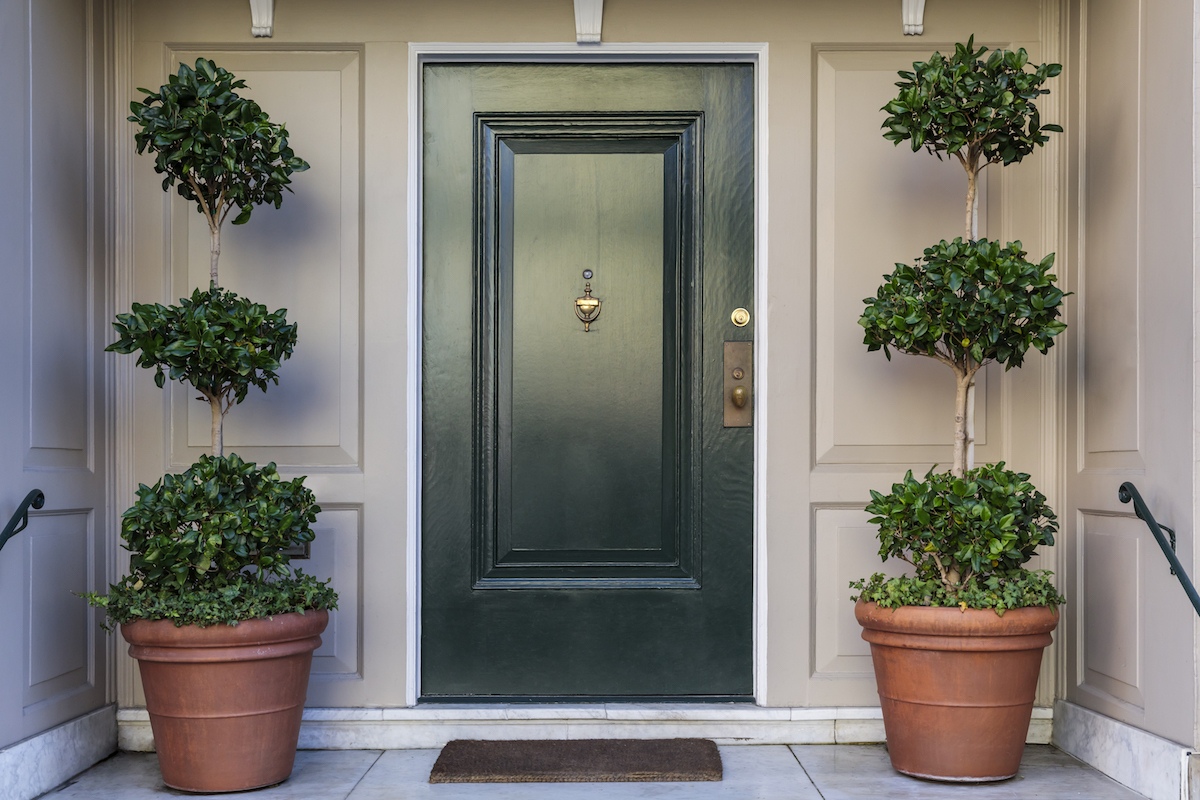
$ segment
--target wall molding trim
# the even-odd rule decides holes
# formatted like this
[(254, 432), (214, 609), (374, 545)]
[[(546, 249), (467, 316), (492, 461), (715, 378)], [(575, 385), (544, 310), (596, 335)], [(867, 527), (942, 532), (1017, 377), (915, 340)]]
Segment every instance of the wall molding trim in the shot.
[[(1041, 470), (1043, 490), (1054, 508), (1065, 508), (1063, 500), (1067, 495), (1065, 470), (1067, 447), (1067, 420), (1065, 400), (1068, 396), (1068, 367), (1067, 346), (1065, 341), (1047, 352), (1041, 360), (1042, 382), (1041, 425), (1046, 446), (1042, 449)], [(1069, 144), (1063, 137), (1052, 137), (1043, 148), (1045, 171), (1042, 182), (1042, 251), (1058, 253), (1058, 274), (1066, 279), (1069, 256), (1067, 245), (1070, 212), (1068, 184)], [(1064, 64), (1069, 48), (1068, 5), (1060, 0), (1043, 0), (1040, 23), (1043, 61)], [(1066, 686), (1066, 643), (1061, 634), (1049, 647), (1041, 667), (1037, 703), (1053, 704), (1058, 687)], [(1060, 545), (1043, 549), (1039, 557), (1041, 568), (1051, 568), (1057, 576), (1056, 585), (1062, 589), (1069, 566), (1067, 547)], [(1043, 118), (1066, 126), (1068, 114), (1067, 91), (1055, 91), (1044, 98)], [(1064, 279), (1060, 285), (1065, 290), (1069, 289)]]
[(1054, 706), (1052, 744), (1109, 776), (1116, 781), (1154, 800), (1186, 800), (1190, 797), (1188, 771), (1192, 748), (1169, 740), (1065, 700), (1057, 700)]
[(0, 787), (4, 787), (5, 797), (15, 800), (27, 800), (45, 793), (115, 752), (118, 746), (116, 704), (111, 704), (81, 716), (0, 750)]
[[(424, 705), (412, 708), (305, 708), (299, 749), (416, 749), (441, 747), (452, 739), (577, 738), (711, 738), (719, 745), (752, 744), (854, 744), (883, 742), (885, 738), (880, 707), (773, 708), (736, 704), (653, 704), (599, 703), (575, 705)], [(153, 750), (153, 736), (145, 709), (129, 708), (118, 711), (120, 749), (147, 752)], [(1050, 743), (1052, 708), (1035, 707), (1027, 739), (1030, 744)]]
[[(105, 100), (105, 184), (108, 194), (104, 201), (107, 249), (104, 253), (107, 291), (103, 311), (106, 321), (131, 308), (134, 296), (133, 163), (135, 156), (133, 125), (126, 118), (134, 84), (133, 73), (133, 0), (117, 0), (111, 4), (111, 21), (108, 33), (111, 56), (106, 73), (108, 84)], [(137, 482), (134, 477), (134, 363), (115, 353), (105, 353), (103, 366), (107, 399), (108, 451), (108, 494), (106, 566), (108, 582), (116, 582), (127, 569), (130, 555), (120, 547), (121, 515), (136, 492)], [(109, 699), (119, 701), (134, 697), (136, 662), (125, 655), (117, 636), (108, 635)]]

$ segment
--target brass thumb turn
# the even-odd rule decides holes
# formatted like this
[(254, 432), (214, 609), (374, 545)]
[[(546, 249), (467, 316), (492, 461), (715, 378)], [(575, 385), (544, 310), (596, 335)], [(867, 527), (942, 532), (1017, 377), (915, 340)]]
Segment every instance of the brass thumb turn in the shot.
[(742, 385), (738, 385), (732, 390), (731, 397), (732, 403), (738, 408), (744, 408), (747, 402), (748, 394), (746, 387)]

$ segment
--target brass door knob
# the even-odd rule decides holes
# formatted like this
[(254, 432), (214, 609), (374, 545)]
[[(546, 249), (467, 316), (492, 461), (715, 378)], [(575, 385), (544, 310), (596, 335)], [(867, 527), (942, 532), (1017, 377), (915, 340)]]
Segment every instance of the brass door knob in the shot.
[(745, 407), (748, 399), (748, 391), (744, 385), (738, 385), (731, 391), (731, 400), (734, 406), (740, 409)]

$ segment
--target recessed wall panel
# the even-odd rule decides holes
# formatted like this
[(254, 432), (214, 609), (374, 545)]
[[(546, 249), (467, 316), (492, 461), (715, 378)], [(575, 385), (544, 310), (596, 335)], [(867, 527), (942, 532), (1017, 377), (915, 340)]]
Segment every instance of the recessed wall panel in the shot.
[(81, 453), (87, 449), (88, 421), (88, 210), (89, 206), (86, 41), (86, 4), (81, 0), (42, 0), (30, 4), (33, 64), (31, 93), (35, 98), (54, 98), (52, 102), (36, 102), (32, 104), (31, 169), (31, 231), (30, 376), (30, 446), (36, 450), (60, 451), (33, 456), (36, 466), (82, 467)]
[(814, 620), (814, 674), (821, 677), (866, 678), (873, 676), (869, 644), (861, 638), (862, 629), (855, 618), (849, 583), (881, 571), (890, 577), (904, 574), (909, 565), (896, 560), (882, 561), (878, 553), (877, 527), (868, 523), (870, 515), (859, 508), (821, 508), (815, 512), (813, 573), (812, 577)]
[[(1139, 63), (1139, 4), (1101, 0), (1089, 12), (1085, 123), (1084, 171), (1086, 175), (1083, 230), (1084, 244), (1078, 307), (1081, 313), (1084, 444), (1088, 455), (1138, 450), (1139, 378), (1139, 352), (1140, 186), (1139, 147), (1140, 113), (1138, 103), (1129, 101), (1137, 92), (1138, 71), (1128, 67)], [(1087, 456), (1087, 465), (1112, 466), (1107, 459)]]
[(28, 527), (22, 534), (28, 561), (26, 594), (28, 615), (26, 650), (28, 654), (28, 675), (25, 694), (26, 705), (86, 683), (88, 679), (89, 632), (88, 627), (89, 610), (85, 601), (76, 595), (91, 589), (88, 579), (90, 559), (89, 536), (90, 516), (87, 511), (74, 513), (40, 515), (31, 513)]
[(1157, 547), (1153, 540), (1142, 542), (1146, 525), (1136, 518), (1083, 514), (1081, 529), (1082, 571), (1082, 601), (1075, 610), (1082, 618), (1084, 666), (1083, 683), (1090, 688), (1135, 706), (1143, 706), (1139, 659), (1141, 651), (1141, 564), (1143, 543)]
[[(817, 239), (816, 454), (817, 463), (864, 463), (948, 460), (952, 449), (955, 387), (952, 370), (931, 359), (894, 353), (889, 362), (881, 351), (869, 352), (863, 342), (863, 330), (857, 323), (864, 308), (863, 298), (871, 296), (897, 262), (911, 263), (936, 242), (964, 235), (966, 173), (954, 158), (941, 161), (923, 150), (914, 154), (906, 143), (895, 147), (881, 136), (880, 126), (887, 115), (878, 110), (895, 95), (898, 69), (909, 69), (919, 54), (912, 51), (882, 52), (821, 52), (817, 66), (816, 235)], [(1000, 370), (989, 368), (978, 375), (975, 413), (977, 459), (986, 461), (997, 448), (988, 448), (989, 439), (998, 435), (999, 416), (988, 411), (999, 406)], [(980, 181), (979, 236), (999, 225), (991, 204), (987, 169)]]
[(332, 585), (339, 595), (338, 609), (331, 611), (328, 627), (322, 635), (322, 646), (315, 651), (312, 670), (314, 675), (355, 676), (359, 671), (361, 585), (360, 574), (361, 510), (357, 507), (342, 507), (330, 505), (323, 508), (314, 526), (315, 537), (310, 546), (310, 558), (293, 560), (293, 566), (324, 581), (332, 579)]
[[(286, 125), (293, 151), (311, 165), (309, 170), (292, 175), (292, 193), (285, 193), (281, 208), (257, 206), (248, 224), (234, 227), (228, 219), (222, 230), (219, 276), (222, 287), (266, 305), (269, 310), (286, 308), (288, 321), (298, 324), (298, 341), (293, 354), (279, 369), (279, 382), (264, 393), (255, 389), (226, 415), (224, 431), (225, 448), (251, 458), (295, 464), (341, 464), (355, 462), (358, 450), (359, 360), (359, 147), (358, 56), (351, 53), (251, 54), (209, 53), (209, 57), (247, 81), (243, 93), (262, 105), (274, 122)], [(173, 199), (177, 259), (172, 300), (209, 284), (210, 234), (205, 220), (192, 205)], [(187, 463), (210, 445), (211, 415), (207, 403), (196, 401), (196, 392), (177, 387), (174, 391), (177, 460)], [(194, 62), (196, 53), (178, 53), (178, 60)]]

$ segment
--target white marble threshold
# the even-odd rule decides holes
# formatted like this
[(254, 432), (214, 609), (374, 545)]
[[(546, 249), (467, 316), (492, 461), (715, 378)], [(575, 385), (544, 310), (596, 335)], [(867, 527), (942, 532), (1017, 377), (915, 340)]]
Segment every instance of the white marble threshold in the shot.
[(1057, 700), (1054, 708), (1052, 744), (1124, 785), (1153, 800), (1191, 800), (1200, 795), (1200, 786), (1189, 786), (1189, 768), (1193, 753), (1190, 747), (1164, 738), (1065, 700)]
[(116, 705), (108, 705), (66, 722), (0, 750), (0, 800), (27, 800), (43, 794), (110, 755), (117, 749)]
[[(593, 704), (427, 705), (404, 708), (306, 708), (300, 736), (300, 749), (369, 750), (438, 748), (453, 739), (546, 738), (658, 738), (693, 737), (713, 739), (718, 745), (755, 744), (854, 744), (883, 742), (885, 738), (880, 707), (774, 708), (735, 704), (656, 704), (600, 703)], [(154, 748), (147, 712), (142, 707), (118, 710), (118, 732), (121, 750), (147, 752)], [(1031, 744), (1048, 744), (1051, 737), (1053, 709), (1043, 706), (1034, 709), (1027, 740)]]

